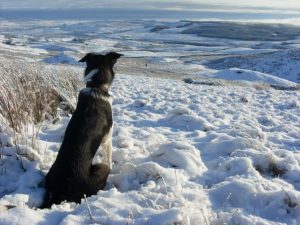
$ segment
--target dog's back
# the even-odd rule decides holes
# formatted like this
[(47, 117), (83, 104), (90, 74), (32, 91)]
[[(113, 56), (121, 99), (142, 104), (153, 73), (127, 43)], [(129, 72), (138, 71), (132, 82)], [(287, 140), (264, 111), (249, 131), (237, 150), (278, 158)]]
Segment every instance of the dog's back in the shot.
[(59, 203), (64, 200), (71, 201), (80, 202), (83, 194), (90, 195), (96, 194), (98, 190), (103, 189), (105, 185), (107, 177), (110, 171), (108, 165), (103, 164), (101, 169), (96, 173), (92, 166), (92, 161), (103, 138), (112, 125), (112, 115), (110, 103), (101, 97), (103, 94), (100, 89), (90, 88), (86, 88), (81, 91), (76, 109), (67, 127), (62, 145), (55, 162), (49, 171), (46, 177), (46, 188), (49, 193), (51, 199), (47, 200), (51, 203)]

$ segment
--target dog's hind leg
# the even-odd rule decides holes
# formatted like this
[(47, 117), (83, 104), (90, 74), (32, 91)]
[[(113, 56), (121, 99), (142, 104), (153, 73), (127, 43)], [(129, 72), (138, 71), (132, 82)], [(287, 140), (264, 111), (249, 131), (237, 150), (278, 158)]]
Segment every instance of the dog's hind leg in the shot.
[(107, 164), (111, 170), (112, 168), (112, 128), (111, 128), (107, 135), (104, 137), (101, 145), (102, 145), (103, 152), (105, 164), (106, 162)]
[(105, 163), (109, 166), (110, 169), (112, 169), (112, 147), (111, 138), (110, 140), (102, 144), (102, 148), (104, 153), (104, 159)]

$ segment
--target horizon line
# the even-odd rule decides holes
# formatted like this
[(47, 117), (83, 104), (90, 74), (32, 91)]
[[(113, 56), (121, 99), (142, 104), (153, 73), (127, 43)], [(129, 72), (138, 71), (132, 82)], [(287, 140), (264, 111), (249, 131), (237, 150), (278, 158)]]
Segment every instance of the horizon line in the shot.
[(245, 7), (238, 9), (233, 9), (221, 8), (223, 9), (213, 8), (194, 9), (186, 8), (159, 8), (155, 7), (141, 8), (136, 7), (134, 8), (112, 7), (104, 7), (90, 8), (86, 7), (86, 8), (77, 7), (67, 8), (45, 7), (36, 7), (38, 8), (30, 7), (24, 7), (20, 8), (12, 7), (8, 7), (4, 8), (2, 7), (1, 6), (0, 11), (6, 11), (4, 10), (13, 11), (25, 11), (34, 10), (32, 11), (39, 10), (50, 10), (65, 11), (88, 10), (94, 10), (92, 11), (108, 9), (106, 10), (137, 11), (158, 11), (181, 12), (194, 12), (192, 13), (201, 12), (205, 12), (228, 13), (238, 13), (261, 14), (284, 14), (288, 15), (289, 14), (300, 15), (300, 12), (297, 10), (284, 10), (284, 12), (278, 9), (264, 8), (259, 9), (243, 8)]

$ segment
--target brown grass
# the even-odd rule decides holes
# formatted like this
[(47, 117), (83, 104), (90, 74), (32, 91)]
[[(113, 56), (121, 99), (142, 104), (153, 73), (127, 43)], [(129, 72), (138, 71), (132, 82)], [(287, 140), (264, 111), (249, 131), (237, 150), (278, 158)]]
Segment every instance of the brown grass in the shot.
[[(17, 132), (21, 132), (25, 125), (29, 123), (40, 124), (46, 117), (46, 113), (50, 113), (50, 115), (55, 116), (57, 112), (58, 101), (57, 100), (58, 97), (52, 89), (51, 86), (44, 83), (39, 73), (34, 70), (29, 71), (23, 74), (15, 71), (11, 68), (7, 68), (5, 72), (0, 75), (0, 79), (5, 82), (1, 83), (0, 96), (0, 112), (4, 118), (8, 121), (10, 127), (14, 129)], [(10, 78), (7, 78), (8, 74)]]
[(48, 66), (40, 64), (34, 64), (21, 61), (1, 60), (0, 63), (0, 115), (5, 119), (4, 123), (14, 131), (14, 141), (17, 147), (20, 141), (19, 135), (27, 137), (29, 132), (34, 132), (30, 135), (32, 138), (32, 143), (31, 147), (33, 147), (39, 133), (42, 124), (45, 120), (57, 118), (57, 112), (59, 105), (63, 102), (72, 109), (76, 101), (76, 97), (81, 83), (77, 73), (73, 70), (62, 66)]

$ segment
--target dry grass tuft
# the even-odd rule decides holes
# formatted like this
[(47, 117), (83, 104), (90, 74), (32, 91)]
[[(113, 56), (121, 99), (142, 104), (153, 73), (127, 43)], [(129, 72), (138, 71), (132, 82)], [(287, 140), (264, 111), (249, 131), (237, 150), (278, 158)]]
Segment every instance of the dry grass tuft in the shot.
[[(35, 140), (39, 133), (43, 121), (57, 117), (57, 111), (59, 106), (63, 101), (64, 105), (69, 105), (69, 108), (73, 109), (78, 91), (78, 87), (82, 86), (78, 75), (74, 70), (61, 66), (48, 66), (41, 64), (33, 64), (20, 61), (0, 60), (0, 116), (5, 119), (4, 123), (14, 131), (14, 141), (17, 146), (20, 139), (18, 136), (26, 137), (31, 136), (32, 138), (32, 147), (34, 147)], [(27, 134), (31, 132), (31, 135)]]
[(5, 119), (9, 122), (9, 126), (18, 132), (22, 131), (25, 125), (29, 123), (39, 124), (45, 119), (47, 113), (52, 116), (56, 115), (58, 103), (58, 97), (49, 84), (44, 83), (40, 74), (33, 68), (26, 68), (30, 70), (25, 73), (22, 73), (14, 68), (5, 68), (4, 73), (1, 73), (0, 77), (1, 81), (0, 100), (0, 112)]

